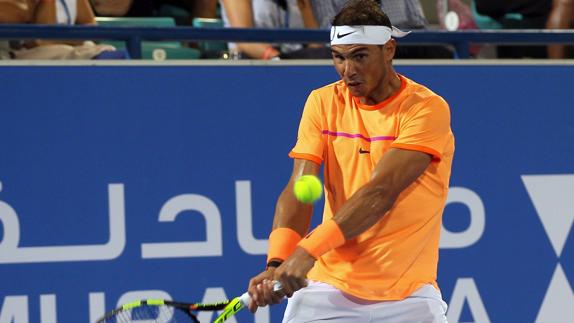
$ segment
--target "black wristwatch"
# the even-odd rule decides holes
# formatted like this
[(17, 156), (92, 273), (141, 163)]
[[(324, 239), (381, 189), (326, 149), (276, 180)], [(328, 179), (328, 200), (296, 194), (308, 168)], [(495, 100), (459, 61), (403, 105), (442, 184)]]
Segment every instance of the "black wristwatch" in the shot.
[(274, 260), (272, 260), (267, 263), (266, 268), (267, 269), (271, 267), (275, 268), (279, 267), (282, 263), (282, 261)]

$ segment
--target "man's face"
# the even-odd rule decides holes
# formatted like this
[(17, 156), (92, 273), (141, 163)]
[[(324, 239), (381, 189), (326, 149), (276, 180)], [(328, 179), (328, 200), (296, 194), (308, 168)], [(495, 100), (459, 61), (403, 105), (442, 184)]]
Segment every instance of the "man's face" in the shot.
[(335, 68), (340, 76), (354, 96), (361, 97), (367, 97), (380, 90), (394, 54), (394, 40), (391, 40), (384, 45), (363, 45), (359, 44), (345, 45), (336, 45), (332, 46), (332, 55)]

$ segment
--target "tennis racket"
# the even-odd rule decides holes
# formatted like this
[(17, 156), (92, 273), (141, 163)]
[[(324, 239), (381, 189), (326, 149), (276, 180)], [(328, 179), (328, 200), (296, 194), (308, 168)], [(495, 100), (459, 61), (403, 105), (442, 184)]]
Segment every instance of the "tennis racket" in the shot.
[[(186, 303), (157, 299), (152, 299), (136, 301), (125, 304), (109, 312), (99, 319), (96, 323), (128, 323), (135, 322), (158, 323), (166, 323), (179, 322), (188, 323), (190, 322), (199, 323), (195, 313), (201, 311), (223, 311), (214, 321), (214, 323), (222, 323), (248, 305), (251, 299), (248, 293), (245, 293), (231, 300), (215, 303)], [(274, 292), (281, 289), (280, 283), (276, 282), (274, 286)]]

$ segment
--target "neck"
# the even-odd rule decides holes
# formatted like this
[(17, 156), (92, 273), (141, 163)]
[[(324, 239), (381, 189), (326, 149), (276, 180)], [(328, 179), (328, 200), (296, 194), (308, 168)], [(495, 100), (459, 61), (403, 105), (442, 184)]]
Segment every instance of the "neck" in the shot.
[(364, 97), (360, 97), (359, 100), (362, 104), (373, 105), (377, 104), (387, 99), (396, 93), (400, 89), (401, 83), (400, 77), (396, 73), (392, 67), (390, 67), (387, 72), (385, 76), (380, 83), (371, 93)]

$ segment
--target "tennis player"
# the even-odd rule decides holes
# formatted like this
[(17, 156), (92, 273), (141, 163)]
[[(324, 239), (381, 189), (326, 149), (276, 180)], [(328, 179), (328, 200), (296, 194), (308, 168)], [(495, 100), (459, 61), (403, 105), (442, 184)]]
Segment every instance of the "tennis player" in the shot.
[[(333, 62), (341, 80), (313, 91), (308, 97), (300, 123), (297, 141), (289, 156), (295, 159), (291, 179), (278, 199), (272, 231), (270, 235), (267, 269), (250, 280), (249, 292), (252, 297), (249, 310), (255, 311), (257, 307), (277, 303), (286, 295), (289, 299), (283, 322), (445, 322), (446, 307), (436, 282), (441, 221), (447, 195), (454, 149), (454, 138), (450, 128), (450, 111), (445, 100), (427, 88), (394, 71), (392, 62), (396, 47), (395, 38), (406, 34), (393, 27), (385, 13), (371, 0), (352, 0), (334, 17), (331, 38)], [(293, 195), (293, 182), (303, 174), (318, 174), (321, 164), (324, 168), (325, 204), (322, 224), (307, 235), (313, 207), (298, 202)], [(281, 292), (273, 292), (273, 279), (283, 284)]]

